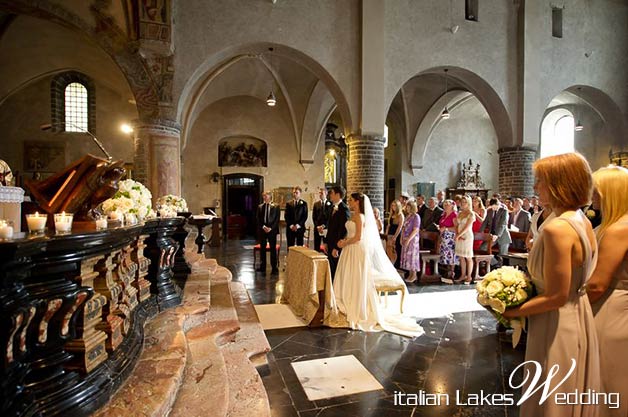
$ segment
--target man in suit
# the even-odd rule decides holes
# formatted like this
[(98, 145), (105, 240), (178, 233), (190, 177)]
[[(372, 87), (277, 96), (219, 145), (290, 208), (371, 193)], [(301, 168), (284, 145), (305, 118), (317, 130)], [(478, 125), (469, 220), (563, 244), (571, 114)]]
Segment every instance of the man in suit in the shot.
[[(513, 201), (513, 210), (510, 215), (508, 228), (513, 231), (525, 233), (529, 231), (530, 226), (531, 216), (529, 212), (523, 208), (523, 200), (519, 198), (515, 198)], [(525, 249), (525, 241), (521, 240), (515, 240), (513, 243), (513, 247), (519, 249)]]
[(266, 273), (266, 251), (267, 241), (270, 250), (271, 264), (272, 269), (271, 274), (278, 274), (278, 256), (276, 248), (280, 212), (279, 208), (272, 203), (272, 196), (271, 192), (267, 191), (262, 194), (263, 203), (259, 205), (256, 215), (257, 226), (260, 244), (261, 262), (260, 266), (257, 271)]
[(436, 194), (437, 204), (439, 208), (443, 209), (443, 204), (445, 200), (445, 194), (442, 190), (438, 190)]
[[(485, 219), (481, 226), (481, 231), (487, 230), (492, 236), (492, 243), (493, 245), (497, 244), (499, 248), (499, 255), (504, 255), (508, 253), (508, 248), (511, 242), (510, 234), (508, 228), (509, 215), (507, 209), (501, 206), (497, 198), (491, 198), (489, 201), (489, 205)], [(490, 248), (486, 248), (484, 243), (483, 245), (482, 250), (490, 250)], [(500, 259), (495, 259), (495, 263), (499, 263)]]
[(439, 221), (443, 213), (443, 209), (438, 206), (438, 202), (436, 197), (431, 197), (427, 203), (427, 207), (424, 211), (423, 215), (421, 219), (421, 226), (424, 230), (432, 232), (439, 232), (438, 227)]
[(345, 238), (347, 233), (346, 228), (346, 221), (350, 218), (349, 208), (342, 200), (345, 194), (345, 189), (341, 186), (333, 186), (329, 192), (329, 197), (333, 205), (332, 211), (327, 226), (327, 232), (325, 242), (325, 247), (329, 262), (333, 281), (339, 257), (341, 251), (337, 244), (339, 240)]
[(295, 198), (286, 204), (285, 214), (286, 228), (287, 247), (295, 246), (295, 241), (297, 246), (303, 246), (304, 241), (305, 225), (308, 215), (307, 203), (303, 200), (301, 198), (302, 189), (297, 186), (293, 188), (293, 197)]
[(324, 187), (319, 189), (319, 194), (320, 200), (314, 203), (312, 212), (313, 222), (316, 229), (314, 236), (314, 250), (321, 252), (322, 250), (321, 245), (324, 240), (325, 232), (330, 215), (334, 205), (327, 198), (327, 189)]
[(418, 195), (416, 199), (417, 205), (417, 213), (422, 220), (423, 216), (423, 215), (427, 209), (427, 207), (425, 203), (425, 196), (423, 195)]

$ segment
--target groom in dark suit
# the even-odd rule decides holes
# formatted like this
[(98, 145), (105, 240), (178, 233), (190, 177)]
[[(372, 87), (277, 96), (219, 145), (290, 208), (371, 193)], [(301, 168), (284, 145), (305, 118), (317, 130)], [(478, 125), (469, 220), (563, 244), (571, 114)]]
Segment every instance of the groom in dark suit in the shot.
[(325, 240), (325, 247), (329, 262), (333, 281), (341, 250), (337, 245), (339, 240), (345, 238), (347, 231), (345, 225), (350, 216), (349, 209), (347, 205), (342, 200), (345, 195), (345, 189), (341, 186), (332, 186), (329, 192), (329, 197), (333, 205), (327, 226), (327, 232)]
[(256, 215), (257, 226), (260, 245), (261, 263), (257, 271), (266, 273), (266, 249), (267, 241), (270, 251), (272, 274), (278, 274), (278, 259), (276, 247), (280, 213), (278, 206), (272, 204), (272, 193), (267, 191), (262, 194), (263, 203), (259, 205)]

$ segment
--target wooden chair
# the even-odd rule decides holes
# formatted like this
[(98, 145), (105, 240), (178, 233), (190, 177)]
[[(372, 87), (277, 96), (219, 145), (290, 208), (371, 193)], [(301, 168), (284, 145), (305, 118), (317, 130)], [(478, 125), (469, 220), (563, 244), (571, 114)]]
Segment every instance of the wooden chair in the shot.
[[(489, 233), (484, 233), (478, 232), (474, 234), (474, 240), (482, 240), (483, 242), (482, 246), (478, 250), (474, 250), (474, 254), (473, 258), (475, 274), (474, 272), (474, 280), (478, 280), (479, 276), (479, 271), (480, 263), (485, 262), (486, 264), (486, 273), (490, 272), (491, 265), (490, 265), (493, 258), (492, 249), (493, 242), (492, 241), (492, 235)], [(487, 248), (486, 250), (481, 249), (485, 243)]]
[(422, 263), (421, 278), (425, 276), (426, 267), (428, 262), (432, 263), (433, 267), (432, 272), (433, 270), (432, 277), (439, 276), (438, 269), (438, 265), (440, 257), (439, 249), (440, 239), (440, 234), (437, 232), (424, 231), (420, 231), (420, 247), (424, 249), (424, 242), (429, 241), (433, 242), (435, 248), (428, 250), (420, 250)]
[(405, 297), (407, 288), (402, 279), (398, 274), (397, 276), (393, 277), (376, 276), (374, 279), (375, 283), (376, 291), (380, 297), (380, 302), (382, 293), (384, 294), (385, 299), (384, 303), (387, 308), (387, 296), (388, 292), (394, 292), (401, 291), (400, 312), (403, 315), (403, 304)]
[[(277, 255), (277, 263), (279, 264), (279, 259), (280, 251), (282, 243), (282, 238), (283, 234), (280, 228), (277, 237), (277, 242), (275, 248)], [(261, 244), (257, 243), (253, 248), (254, 264), (254, 269), (257, 265), (256, 262), (258, 253), (261, 254)], [(268, 252), (271, 250), (269, 242), (266, 242), (266, 251)], [(279, 265), (273, 267), (278, 267)], [(261, 262), (261, 255), (260, 260)]]
[[(527, 251), (525, 244), (527, 238), (528, 232), (516, 232), (510, 231), (511, 238), (512, 242), (509, 247), (509, 252), (514, 253), (526, 253)], [(521, 247), (515, 247), (515, 242), (522, 242)]]

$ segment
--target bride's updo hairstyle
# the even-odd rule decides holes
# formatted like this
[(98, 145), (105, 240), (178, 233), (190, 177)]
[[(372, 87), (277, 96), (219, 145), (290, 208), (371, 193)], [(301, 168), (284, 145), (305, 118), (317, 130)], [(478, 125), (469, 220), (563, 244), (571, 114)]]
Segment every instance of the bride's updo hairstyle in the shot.
[(350, 195), (352, 199), (359, 202), (359, 210), (361, 214), (365, 214), (364, 200), (364, 196), (362, 193), (356, 192)]
[(592, 175), (590, 167), (585, 158), (580, 153), (567, 153), (538, 159), (533, 165), (533, 169), (534, 173), (537, 178), (542, 178), (547, 186), (549, 193), (550, 205), (555, 208), (569, 209), (574, 210), (586, 205), (590, 202), (593, 185)]

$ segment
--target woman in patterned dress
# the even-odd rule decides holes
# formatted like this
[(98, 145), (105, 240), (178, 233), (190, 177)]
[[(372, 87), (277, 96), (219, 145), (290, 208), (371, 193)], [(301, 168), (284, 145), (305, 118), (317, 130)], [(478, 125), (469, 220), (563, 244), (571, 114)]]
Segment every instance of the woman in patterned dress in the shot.
[(406, 281), (410, 283), (417, 281), (417, 273), (420, 269), (420, 245), (419, 247), (420, 236), (419, 232), (420, 228), (420, 218), (417, 213), (417, 205), (415, 201), (411, 201), (407, 203), (406, 208), (408, 215), (404, 222), (403, 226), (401, 244), (402, 242), (401, 264), (401, 268), (409, 271), (409, 275)]
[(444, 200), (443, 207), (444, 211), (439, 221), (440, 241), (440, 258), (439, 263), (447, 266), (448, 270), (446, 283), (453, 283), (454, 266), (457, 262), (457, 258), (455, 252), (455, 220), (457, 215), (454, 209), (454, 203), (451, 199)]

